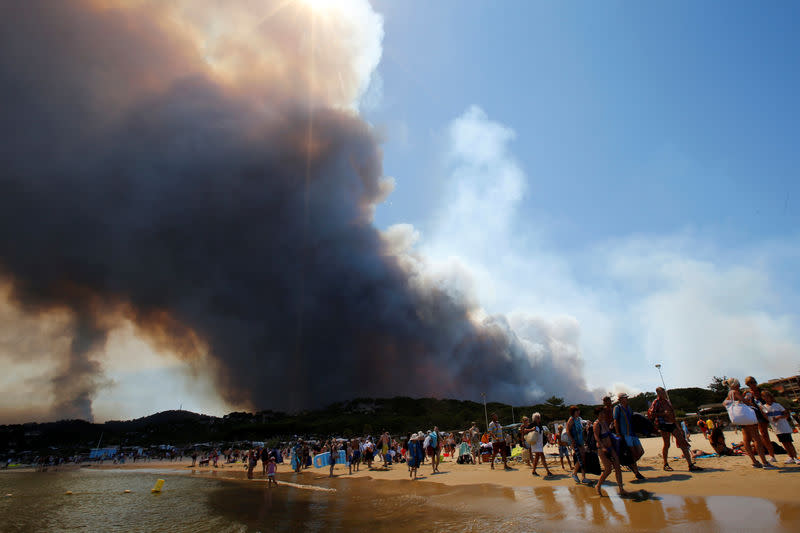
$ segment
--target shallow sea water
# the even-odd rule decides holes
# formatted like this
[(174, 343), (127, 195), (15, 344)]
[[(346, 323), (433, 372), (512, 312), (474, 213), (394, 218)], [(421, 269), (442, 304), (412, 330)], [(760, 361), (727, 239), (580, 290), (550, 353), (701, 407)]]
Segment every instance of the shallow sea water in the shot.
[[(486, 533), (496, 531), (626, 531), (637, 530), (680, 531), (800, 531), (800, 505), (743, 497), (687, 497), (641, 493), (634, 499), (620, 499), (610, 486), (606, 498), (597, 498), (591, 488), (580, 486), (511, 489), (487, 485), (452, 487), (430, 483), (357, 479), (316, 479), (286, 473), (278, 480), (293, 483), (270, 488), (262, 481), (227, 480), (204, 476), (153, 470), (101, 470), (87, 468), (54, 472), (0, 472), (0, 532), (79, 531), (146, 532), (371, 531), (449, 531)], [(149, 491), (158, 477), (167, 480), (160, 495)]]

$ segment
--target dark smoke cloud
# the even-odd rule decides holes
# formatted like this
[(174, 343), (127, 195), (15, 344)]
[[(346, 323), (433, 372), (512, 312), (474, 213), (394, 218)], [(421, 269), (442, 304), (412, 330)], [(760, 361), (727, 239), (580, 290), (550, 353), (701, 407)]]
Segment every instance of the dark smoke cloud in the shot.
[(95, 2), (22, 2), (0, 1), (0, 268), (13, 287), (13, 302), (30, 313), (66, 308), (75, 316), (74, 340), (53, 385), (55, 416), (91, 418), (91, 399), (105, 378), (92, 355), (102, 351), (108, 331), (127, 318), (158, 347), (176, 351), (192, 362), (207, 350), (217, 388), (227, 402), (261, 408), (302, 408), (358, 396), (422, 395), (473, 398), (485, 390), (491, 398), (522, 403), (557, 390), (572, 400), (588, 398), (578, 357), (562, 368), (532, 353), (501, 316), (475, 322), (472, 307), (439, 285), (423, 282), (393, 251), (391, 242), (372, 225), (372, 211), (390, 190), (382, 176), (381, 151), (371, 128), (351, 112), (328, 104), (305, 89), (306, 76), (273, 74), (255, 90), (253, 79), (238, 84), (213, 73), (187, 40), (142, 6), (123, 9), (97, 7)]

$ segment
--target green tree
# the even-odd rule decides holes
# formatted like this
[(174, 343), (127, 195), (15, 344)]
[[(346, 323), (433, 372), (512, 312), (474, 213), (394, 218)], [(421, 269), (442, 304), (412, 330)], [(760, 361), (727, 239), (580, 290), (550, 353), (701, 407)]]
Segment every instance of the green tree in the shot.
[(708, 386), (710, 390), (716, 393), (727, 393), (727, 386), (726, 382), (728, 378), (725, 376), (721, 377), (713, 376), (712, 381)]
[(548, 404), (557, 407), (563, 406), (564, 402), (563, 398), (560, 398), (554, 395), (547, 399), (546, 402)]

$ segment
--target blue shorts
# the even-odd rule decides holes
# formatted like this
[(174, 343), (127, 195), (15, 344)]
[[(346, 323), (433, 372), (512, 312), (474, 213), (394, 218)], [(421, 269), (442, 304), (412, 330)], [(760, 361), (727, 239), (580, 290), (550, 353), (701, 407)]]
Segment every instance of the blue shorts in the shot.
[(559, 448), (559, 456), (562, 457), (569, 457), (569, 452), (568, 447), (564, 445), (560, 445)]
[(624, 437), (627, 445), (631, 448), (636, 447), (640, 447), (642, 446), (640, 441), (638, 437), (633, 435), (625, 435)]

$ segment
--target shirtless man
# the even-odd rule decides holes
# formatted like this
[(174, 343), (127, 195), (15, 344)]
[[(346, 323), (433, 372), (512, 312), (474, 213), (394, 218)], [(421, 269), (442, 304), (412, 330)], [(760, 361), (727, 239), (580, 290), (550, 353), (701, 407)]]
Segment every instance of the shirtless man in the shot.
[(491, 435), (492, 443), (491, 468), (494, 469), (494, 459), (499, 450), (504, 465), (504, 469), (508, 470), (509, 468), (507, 464), (507, 450), (502, 428), (498, 420), (498, 416), (496, 413), (492, 413), (492, 421), (489, 425), (489, 434)]
[(668, 453), (670, 446), (670, 437), (674, 436), (676, 440), (676, 444), (682, 451), (690, 471), (701, 471), (703, 469), (692, 462), (692, 458), (683, 431), (677, 424), (673, 407), (663, 387), (657, 387), (656, 390), (657, 397), (653, 402), (648, 412), (648, 417), (653, 420), (661, 434), (663, 441), (662, 455), (663, 459), (663, 470), (668, 471), (673, 470), (668, 463)]

